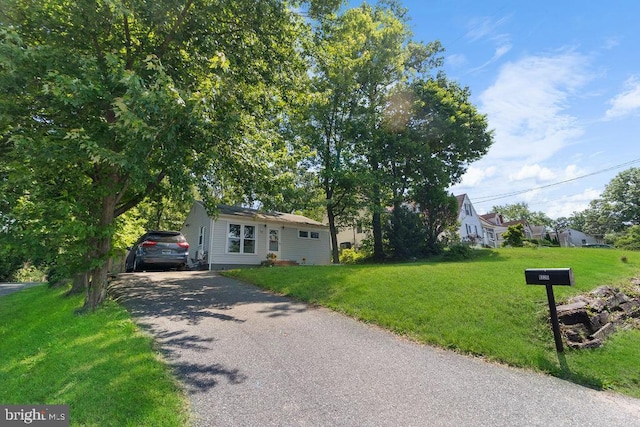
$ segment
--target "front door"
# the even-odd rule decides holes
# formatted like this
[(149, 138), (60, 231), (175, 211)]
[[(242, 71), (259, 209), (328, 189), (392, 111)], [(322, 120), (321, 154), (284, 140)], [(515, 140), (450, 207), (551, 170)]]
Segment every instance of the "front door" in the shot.
[(279, 259), (280, 252), (279, 229), (268, 229), (268, 240), (267, 245), (268, 243), (267, 252), (270, 253), (274, 253)]

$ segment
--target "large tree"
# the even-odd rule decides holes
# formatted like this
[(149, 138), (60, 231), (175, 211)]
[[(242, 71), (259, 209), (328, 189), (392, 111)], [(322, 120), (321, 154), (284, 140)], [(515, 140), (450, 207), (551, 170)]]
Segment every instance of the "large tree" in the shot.
[[(50, 258), (73, 264), (70, 273), (87, 272), (85, 308), (93, 309), (106, 297), (107, 261), (111, 252), (115, 218), (135, 206), (166, 182), (174, 193), (190, 192), (193, 182), (200, 184), (202, 195), (212, 201), (210, 189), (223, 180), (245, 183), (249, 194), (254, 183), (269, 179), (274, 152), (287, 152), (278, 133), (287, 99), (294, 96), (297, 77), (306, 72), (297, 41), (304, 27), (303, 16), (291, 11), (299, 2), (238, 0), (200, 1), (86, 0), (71, 2), (60, 0), (6, 0), (0, 11), (0, 138), (3, 155), (3, 170), (14, 193), (12, 210), (1, 215), (11, 218), (9, 231), (32, 239), (41, 234)], [(331, 0), (314, 2), (309, 10), (312, 15), (340, 2)]]
[(396, 2), (389, 1), (372, 7), (365, 4), (353, 12), (358, 17), (355, 38), (360, 41), (358, 48), (358, 58), (362, 58), (353, 69), (356, 85), (352, 103), (353, 106), (347, 131), (350, 139), (354, 144), (355, 152), (360, 160), (360, 191), (365, 198), (371, 215), (371, 227), (373, 239), (373, 257), (379, 260), (384, 258), (382, 239), (382, 215), (392, 194), (384, 152), (388, 140), (384, 129), (385, 113), (392, 89), (414, 78), (425, 76), (433, 69), (441, 64), (441, 47), (439, 41), (426, 44), (414, 42), (409, 28), (407, 11)]
[(630, 168), (620, 173), (609, 182), (600, 198), (593, 200), (587, 209), (581, 212), (574, 213), (572, 217), (575, 227), (588, 234), (601, 235), (620, 232), (633, 225), (640, 225), (640, 168)]
[(337, 235), (339, 225), (349, 220), (358, 214), (359, 200), (358, 189), (361, 175), (356, 156), (352, 131), (354, 114), (359, 101), (358, 97), (359, 83), (357, 79), (359, 70), (366, 68), (372, 59), (371, 55), (363, 55), (363, 49), (370, 35), (361, 31), (373, 24), (372, 9), (364, 5), (359, 8), (350, 9), (339, 15), (325, 17), (316, 28), (310, 55), (313, 70), (310, 88), (311, 92), (305, 115), (302, 119), (301, 134), (313, 152), (308, 165), (311, 170), (317, 170), (320, 187), (323, 193), (332, 246), (332, 259), (335, 264), (339, 262)]
[[(437, 251), (436, 237), (455, 221), (451, 216), (452, 197), (444, 190), (460, 180), (468, 165), (485, 154), (492, 142), (492, 133), (488, 131), (486, 117), (480, 114), (470, 100), (469, 90), (448, 79), (442, 74), (423, 80), (417, 79), (406, 85), (399, 85), (392, 93), (387, 104), (382, 129), (385, 142), (380, 151), (381, 167), (392, 191), (392, 199), (389, 204), (397, 210), (402, 203), (416, 203), (423, 213), (428, 237), (427, 247), (430, 252)], [(441, 216), (441, 222), (434, 215)]]
[(620, 173), (612, 179), (605, 189), (600, 199), (602, 203), (601, 209), (613, 219), (614, 225), (614, 229), (620, 229), (630, 225), (640, 225), (640, 168), (630, 168)]
[[(441, 47), (438, 41), (426, 44), (412, 42), (406, 11), (397, 2), (389, 1), (373, 6), (365, 4), (322, 22), (318, 28), (314, 54), (313, 89), (308, 119), (309, 127), (305, 133), (310, 144), (316, 151), (314, 166), (318, 170), (325, 196), (335, 261), (339, 260), (336, 233), (340, 217), (349, 219), (357, 205), (364, 203), (360, 210), (371, 215), (374, 259), (384, 259), (382, 215), (390, 205), (398, 216), (390, 215), (399, 225), (402, 220), (400, 206), (406, 202), (415, 202), (417, 194), (436, 194), (459, 180), (469, 163), (484, 154), (491, 142), (485, 117), (479, 114), (469, 100), (469, 91), (434, 71), (441, 63)], [(441, 209), (440, 199), (431, 207), (423, 196), (425, 210), (432, 213)]]
[(506, 221), (525, 220), (533, 225), (545, 225), (550, 226), (553, 224), (553, 220), (547, 216), (544, 212), (538, 211), (531, 211), (527, 203), (525, 202), (517, 202), (519, 203), (492, 206), (492, 212), (500, 213)]

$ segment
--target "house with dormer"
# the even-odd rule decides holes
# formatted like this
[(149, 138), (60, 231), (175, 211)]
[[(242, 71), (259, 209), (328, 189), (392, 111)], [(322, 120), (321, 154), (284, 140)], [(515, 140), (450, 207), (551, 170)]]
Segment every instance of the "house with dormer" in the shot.
[(480, 216), (483, 232), (483, 244), (488, 247), (497, 248), (501, 246), (503, 241), (502, 234), (507, 231), (507, 226), (504, 225), (504, 221), (502, 215), (498, 213), (488, 213)]
[(459, 233), (461, 241), (469, 243), (473, 245), (483, 243), (483, 229), (480, 217), (477, 213), (467, 194), (462, 194), (455, 197), (458, 203), (458, 222), (460, 225)]

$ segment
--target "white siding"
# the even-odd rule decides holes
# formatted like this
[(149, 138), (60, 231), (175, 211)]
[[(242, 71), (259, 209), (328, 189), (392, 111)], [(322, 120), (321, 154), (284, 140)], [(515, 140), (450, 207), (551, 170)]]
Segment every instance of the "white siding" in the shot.
[(205, 227), (206, 229), (204, 245), (203, 251), (208, 251), (210, 230), (210, 220), (203, 205), (197, 202), (193, 204), (181, 230), (190, 246), (189, 251), (189, 260), (196, 260), (196, 253), (198, 250), (199, 236), (201, 227)]
[[(214, 229), (214, 244), (212, 262), (214, 264), (236, 264), (243, 265), (245, 264), (258, 265), (264, 260), (266, 260), (266, 228), (263, 223), (260, 223), (240, 218), (219, 217), (215, 222)], [(234, 224), (255, 226), (256, 247), (254, 254), (240, 253), (229, 253), (227, 247), (228, 245), (227, 236), (229, 228), (229, 224)]]
[(586, 234), (580, 231), (573, 229), (566, 229), (564, 232), (560, 233), (560, 242), (561, 246), (566, 247), (580, 247), (585, 244), (595, 244), (600, 243), (595, 237)]
[[(212, 264), (214, 268), (218, 266), (237, 265), (259, 265), (267, 259), (268, 247), (268, 229), (276, 229), (279, 233), (279, 241), (280, 249), (278, 259), (296, 261), (300, 264), (315, 265), (330, 264), (330, 241), (328, 228), (320, 226), (288, 223), (265, 221), (256, 221), (246, 217), (227, 215), (222, 215), (213, 221), (208, 216), (204, 207), (201, 202), (195, 202), (190, 211), (181, 230), (190, 245), (189, 258), (196, 265), (196, 252), (199, 246), (201, 227), (205, 227), (203, 247), (208, 256), (203, 262)], [(251, 254), (243, 253), (228, 253), (228, 238), (229, 224), (238, 224), (244, 226), (255, 226), (255, 253)], [(318, 239), (298, 237), (298, 230), (305, 230), (311, 232), (318, 233)]]
[[(330, 247), (330, 238), (328, 230), (320, 227), (308, 226), (302, 224), (298, 227), (291, 225), (285, 226), (282, 230), (282, 237), (283, 243), (281, 251), (282, 255), (282, 259), (295, 261), (302, 265), (325, 265), (330, 263), (331, 250)], [(318, 233), (318, 239), (306, 238), (299, 237), (299, 230)]]
[(477, 244), (482, 243), (483, 235), (483, 231), (482, 224), (478, 215), (469, 198), (465, 195), (459, 214), (458, 219), (460, 223), (460, 228), (459, 233), (462, 241), (466, 241), (470, 240), (470, 235)]

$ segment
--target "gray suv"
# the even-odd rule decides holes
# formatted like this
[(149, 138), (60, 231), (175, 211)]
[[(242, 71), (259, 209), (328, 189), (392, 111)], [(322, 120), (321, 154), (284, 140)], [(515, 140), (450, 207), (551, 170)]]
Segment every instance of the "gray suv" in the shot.
[(186, 269), (188, 262), (188, 253), (189, 245), (182, 233), (175, 231), (149, 231), (141, 236), (130, 250), (125, 261), (125, 272), (142, 271), (146, 269), (166, 269), (175, 268), (181, 270)]

